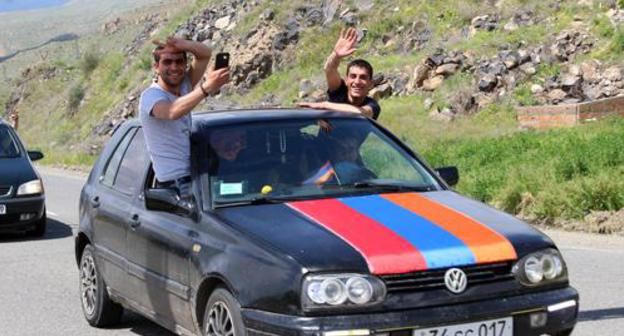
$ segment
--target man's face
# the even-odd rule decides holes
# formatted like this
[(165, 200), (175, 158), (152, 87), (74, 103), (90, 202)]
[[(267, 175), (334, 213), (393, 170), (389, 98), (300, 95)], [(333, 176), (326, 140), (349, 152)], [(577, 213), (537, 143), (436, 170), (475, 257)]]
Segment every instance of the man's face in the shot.
[(240, 151), (246, 147), (246, 140), (245, 135), (243, 131), (217, 131), (211, 135), (210, 142), (212, 147), (216, 152), (218, 156), (228, 161), (232, 161), (236, 159)]
[(352, 98), (361, 99), (365, 98), (372, 87), (372, 80), (368, 71), (364, 68), (356, 66), (352, 66), (348, 71), (345, 82), (347, 86), (348, 91), (348, 95)]
[(154, 68), (157, 73), (167, 85), (174, 87), (179, 86), (183, 81), (186, 68), (186, 59), (184, 53), (169, 53), (166, 49), (161, 52), (160, 59), (157, 63), (154, 63)]

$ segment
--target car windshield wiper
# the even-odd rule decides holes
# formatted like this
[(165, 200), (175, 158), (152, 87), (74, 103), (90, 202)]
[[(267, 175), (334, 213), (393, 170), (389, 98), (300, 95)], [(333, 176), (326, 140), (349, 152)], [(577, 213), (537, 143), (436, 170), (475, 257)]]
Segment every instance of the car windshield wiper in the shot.
[(382, 181), (366, 180), (368, 181), (362, 181), (356, 182), (351, 185), (345, 185), (348, 186), (352, 186), (358, 189), (365, 189), (369, 188), (374, 189), (381, 189), (391, 191), (410, 191), (421, 192), (432, 191), (436, 190), (435, 186), (431, 185), (415, 185), (403, 184), (398, 182)]
[(269, 197), (257, 197), (255, 198), (229, 201), (225, 200), (218, 201), (214, 201), (214, 207), (217, 208), (237, 206), (250, 205), (273, 204), (281, 203), (285, 200)]

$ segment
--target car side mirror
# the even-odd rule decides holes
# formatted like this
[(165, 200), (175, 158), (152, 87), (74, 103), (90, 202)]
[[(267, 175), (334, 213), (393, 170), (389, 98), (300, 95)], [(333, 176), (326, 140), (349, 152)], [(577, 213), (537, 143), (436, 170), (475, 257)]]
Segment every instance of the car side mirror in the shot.
[(41, 159), (45, 156), (44, 155), (42, 152), (38, 151), (27, 151), (28, 155), (31, 161), (36, 161)]
[(453, 166), (447, 166), (449, 167), (444, 167), (436, 168), (435, 170), (442, 179), (450, 186), (454, 186), (458, 183), (459, 179), (459, 175), (457, 167)]
[(165, 188), (158, 188), (156, 189), (147, 189), (145, 192), (145, 200), (146, 208), (150, 210), (170, 212), (193, 218), (196, 218), (197, 214), (196, 207), (194, 202), (181, 199), (175, 189)]

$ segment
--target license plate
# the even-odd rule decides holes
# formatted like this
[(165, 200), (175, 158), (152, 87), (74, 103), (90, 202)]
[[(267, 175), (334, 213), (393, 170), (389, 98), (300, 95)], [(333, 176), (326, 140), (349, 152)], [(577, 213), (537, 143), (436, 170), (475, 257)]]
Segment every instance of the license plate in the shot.
[(414, 330), (413, 336), (513, 336), (513, 319), (510, 317), (505, 318), (469, 323), (461, 324)]
[(2, 204), (0, 204), (0, 215), (2, 215), (6, 214), (6, 205)]

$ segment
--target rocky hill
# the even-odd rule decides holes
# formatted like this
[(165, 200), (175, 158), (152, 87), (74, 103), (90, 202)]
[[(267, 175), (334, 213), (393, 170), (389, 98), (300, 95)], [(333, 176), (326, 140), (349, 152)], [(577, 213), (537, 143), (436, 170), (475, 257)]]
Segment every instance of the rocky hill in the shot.
[[(617, 1), (605, 0), (562, 1), (558, 0), (419, 1), (327, 0), (311, 1), (203, 0), (194, 2), (177, 2), (140, 15), (115, 18), (103, 26), (97, 35), (82, 39), (80, 57), (60, 60), (48, 57), (22, 71), (22, 75), (12, 81), (11, 92), (5, 99), (5, 116), (19, 112), (21, 131), (29, 144), (44, 148), (51, 162), (90, 163), (118, 124), (136, 115), (139, 94), (151, 81), (151, 39), (173, 34), (209, 44), (217, 51), (228, 51), (232, 56), (232, 81), (219, 95), (206, 101), (200, 108), (209, 109), (237, 106), (290, 106), (298, 100), (325, 100), (322, 66), (343, 26), (356, 26), (362, 38), (355, 56), (368, 59), (375, 68), (375, 88), (371, 94), (380, 101), (383, 111), (380, 121), (436, 164), (446, 164), (450, 159), (465, 164), (460, 190), (510, 211), (550, 219), (560, 216), (578, 219), (594, 210), (617, 211), (624, 206), (624, 194), (615, 190), (614, 202), (584, 206), (581, 212), (565, 212), (575, 207), (569, 202), (558, 212), (541, 211), (541, 206), (555, 202), (543, 189), (564, 190), (555, 199), (578, 188), (593, 188), (587, 180), (595, 169), (604, 180), (623, 172), (624, 156), (617, 153), (617, 145), (595, 144), (614, 151), (614, 156), (603, 161), (581, 154), (565, 162), (552, 162), (553, 174), (536, 173), (535, 179), (552, 176), (539, 187), (526, 177), (527, 161), (539, 168), (540, 163), (527, 156), (525, 162), (506, 160), (485, 173), (474, 165), (487, 165), (504, 157), (519, 157), (517, 148), (529, 144), (514, 119), (517, 106), (576, 103), (623, 95), (624, 12)], [(560, 137), (571, 143), (581, 138), (594, 138), (588, 130), (572, 131), (561, 132)], [(621, 134), (621, 123), (611, 123), (611, 128), (596, 127), (606, 134)], [(500, 137), (512, 137), (508, 148), (500, 148)], [(558, 136), (544, 135), (554, 146)], [(488, 158), (477, 162), (470, 161), (481, 155)]]

